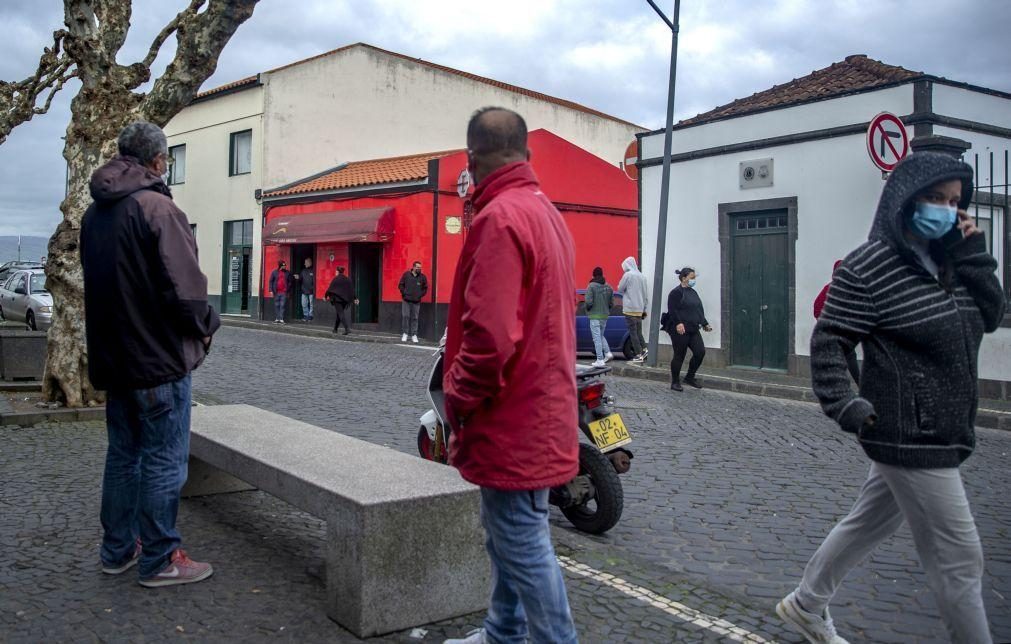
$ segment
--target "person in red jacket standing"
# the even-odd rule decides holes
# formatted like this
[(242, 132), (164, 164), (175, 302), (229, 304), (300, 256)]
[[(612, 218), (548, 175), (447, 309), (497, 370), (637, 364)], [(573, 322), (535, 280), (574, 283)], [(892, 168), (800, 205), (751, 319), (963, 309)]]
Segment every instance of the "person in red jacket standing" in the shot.
[(450, 447), (451, 462), (465, 479), (481, 487), (481, 511), (492, 568), (493, 590), (485, 627), (451, 643), (578, 642), (562, 577), (548, 532), (549, 489), (573, 479), (578, 473), (577, 392), (575, 382), (575, 333), (573, 321), (574, 243), (561, 216), (541, 189), (529, 162), (526, 125), (519, 115), (501, 108), (483, 108), (472, 116), (467, 132), (469, 170), (476, 186), (473, 201), (476, 213), (457, 266), (448, 319), (444, 384), (447, 413), (454, 430)]
[[(859, 385), (860, 379), (860, 369), (855, 349), (846, 353), (845, 358), (849, 372), (855, 383)], [(831, 283), (825, 285), (816, 298), (813, 305), (813, 314), (816, 320), (821, 317), (822, 310), (825, 305)], [(833, 267), (833, 274), (841, 263), (841, 260), (837, 260)]]

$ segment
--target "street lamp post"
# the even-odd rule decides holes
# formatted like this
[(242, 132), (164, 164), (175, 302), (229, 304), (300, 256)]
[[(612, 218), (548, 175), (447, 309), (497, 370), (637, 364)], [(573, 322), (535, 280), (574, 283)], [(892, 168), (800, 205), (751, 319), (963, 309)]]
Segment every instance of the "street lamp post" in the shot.
[(647, 366), (656, 366), (660, 331), (659, 325), (662, 303), (664, 267), (669, 199), (670, 174), (677, 54), (680, 0), (675, 0), (674, 7), (673, 20), (668, 19), (653, 0), (646, 0), (649, 4), (671, 29), (672, 33), (671, 58), (669, 72), (669, 83), (662, 171), (656, 251), (653, 279), (652, 304), (650, 308)]

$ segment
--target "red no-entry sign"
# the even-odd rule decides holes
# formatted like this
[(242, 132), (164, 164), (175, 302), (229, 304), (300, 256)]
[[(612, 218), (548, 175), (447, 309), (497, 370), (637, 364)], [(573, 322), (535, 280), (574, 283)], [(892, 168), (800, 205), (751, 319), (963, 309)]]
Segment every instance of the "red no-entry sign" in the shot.
[(907, 155), (909, 150), (909, 141), (905, 126), (899, 118), (893, 114), (886, 112), (881, 112), (870, 121), (866, 138), (868, 152), (873, 164), (883, 171), (888, 172), (892, 171), (899, 161)]

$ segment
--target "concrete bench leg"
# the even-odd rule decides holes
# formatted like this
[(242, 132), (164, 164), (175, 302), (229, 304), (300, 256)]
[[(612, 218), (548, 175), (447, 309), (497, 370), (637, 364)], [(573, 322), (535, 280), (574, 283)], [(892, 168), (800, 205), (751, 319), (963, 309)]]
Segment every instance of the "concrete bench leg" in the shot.
[(251, 490), (256, 490), (257, 488), (191, 455), (189, 459), (187, 481), (181, 493), (182, 497), (192, 497)]
[(485, 534), (479, 519), (479, 490), (438, 497), (420, 499), (413, 503), (401, 501), (334, 510), (327, 522), (327, 615), (360, 638), (370, 637), (473, 613), (487, 609), (490, 590), (490, 565), (484, 547)]

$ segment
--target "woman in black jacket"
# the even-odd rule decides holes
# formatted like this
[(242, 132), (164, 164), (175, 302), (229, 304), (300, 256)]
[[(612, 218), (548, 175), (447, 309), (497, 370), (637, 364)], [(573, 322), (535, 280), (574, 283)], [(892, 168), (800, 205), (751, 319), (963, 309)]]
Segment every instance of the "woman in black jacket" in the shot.
[(712, 330), (706, 319), (702, 302), (694, 287), (696, 283), (696, 273), (692, 267), (685, 267), (676, 272), (681, 283), (668, 294), (667, 311), (664, 323), (664, 329), (670, 336), (673, 344), (674, 354), (671, 364), (671, 390), (683, 391), (680, 378), (680, 373), (686, 353), (690, 348), (692, 355), (684, 382), (696, 388), (701, 388), (701, 384), (696, 380), (695, 375), (705, 356), (705, 346), (700, 333), (700, 329), (708, 332)]

